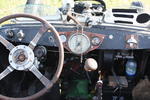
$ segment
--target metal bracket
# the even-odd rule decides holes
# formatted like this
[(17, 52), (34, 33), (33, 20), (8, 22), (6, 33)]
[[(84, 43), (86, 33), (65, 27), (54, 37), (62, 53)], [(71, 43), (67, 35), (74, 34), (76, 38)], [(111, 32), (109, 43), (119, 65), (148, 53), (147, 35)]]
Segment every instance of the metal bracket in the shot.
[(126, 38), (126, 48), (131, 49), (137, 49), (138, 47), (138, 35), (136, 35), (130, 34), (132, 35), (127, 35)]

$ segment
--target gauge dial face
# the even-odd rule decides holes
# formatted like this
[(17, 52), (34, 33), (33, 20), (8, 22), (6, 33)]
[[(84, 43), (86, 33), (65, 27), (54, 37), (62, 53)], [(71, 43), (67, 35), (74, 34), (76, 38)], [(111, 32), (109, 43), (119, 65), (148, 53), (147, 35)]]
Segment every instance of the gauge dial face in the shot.
[(60, 36), (62, 43), (66, 42), (67, 40), (66, 35), (62, 34)]
[(94, 37), (94, 39), (93, 37), (91, 41), (92, 43), (92, 44), (96, 46), (100, 44), (101, 41), (100, 40), (98, 37)]
[(86, 52), (90, 47), (91, 43), (90, 44), (90, 39), (84, 34), (78, 34), (76, 33), (71, 36), (70, 37), (68, 41), (68, 45), (71, 51), (76, 54), (82, 54)]

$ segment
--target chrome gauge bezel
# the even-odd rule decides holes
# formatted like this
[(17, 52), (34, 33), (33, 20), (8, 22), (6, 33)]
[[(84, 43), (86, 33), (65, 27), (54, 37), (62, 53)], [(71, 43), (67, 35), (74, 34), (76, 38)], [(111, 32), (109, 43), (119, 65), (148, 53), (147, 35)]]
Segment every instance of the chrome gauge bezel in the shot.
[[(91, 42), (88, 36), (82, 33), (75, 33), (71, 35), (68, 40), (68, 46), (71, 52), (73, 52), (73, 53), (78, 55), (83, 54), (87, 52), (91, 46)], [(75, 42), (76, 40), (75, 41), (77, 35), (78, 36), (79, 35), (83, 37), (82, 38), (86, 39), (88, 41), (85, 41), (86, 46), (83, 47), (87, 47), (82, 50), (82, 51), (78, 52), (74, 49), (76, 48), (72, 48), (72, 45), (76, 45), (71, 43), (71, 42), (73, 38)], [(82, 43), (82, 45), (83, 45), (83, 44)]]

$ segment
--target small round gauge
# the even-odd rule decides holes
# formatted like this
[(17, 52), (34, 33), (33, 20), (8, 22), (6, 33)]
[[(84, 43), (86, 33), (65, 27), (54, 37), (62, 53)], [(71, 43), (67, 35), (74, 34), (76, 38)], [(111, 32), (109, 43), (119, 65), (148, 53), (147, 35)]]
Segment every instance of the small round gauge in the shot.
[(93, 45), (97, 46), (98, 45), (99, 45), (101, 41), (100, 40), (98, 37), (93, 37), (91, 41)]
[(84, 34), (80, 34), (74, 33), (76, 34), (71, 35), (68, 41), (68, 46), (73, 53), (78, 54), (82, 54), (86, 52), (90, 47), (91, 46), (90, 41), (90, 39), (88, 38), (89, 37)]
[(61, 33), (60, 38), (62, 42), (63, 43), (67, 41), (66, 35), (62, 34)]

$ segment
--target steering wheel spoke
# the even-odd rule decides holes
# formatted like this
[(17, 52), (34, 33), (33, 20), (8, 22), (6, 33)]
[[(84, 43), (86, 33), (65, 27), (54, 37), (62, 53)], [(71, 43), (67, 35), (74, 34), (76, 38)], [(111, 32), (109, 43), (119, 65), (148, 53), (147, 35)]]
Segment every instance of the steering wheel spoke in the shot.
[(35, 36), (31, 42), (30, 41), (29, 47), (33, 50), (37, 44), (39, 40), (42, 36), (48, 29), (46, 26), (42, 26), (39, 31)]
[(44, 76), (37, 68), (34, 64), (29, 70), (39, 79), (46, 88), (48, 88), (49, 85), (51, 81)]
[(0, 35), (0, 41), (10, 52), (15, 46), (14, 45), (5, 39), (5, 38)]
[(8, 66), (4, 71), (0, 73), (0, 80), (1, 80), (9, 74), (14, 70), (11, 66)]

